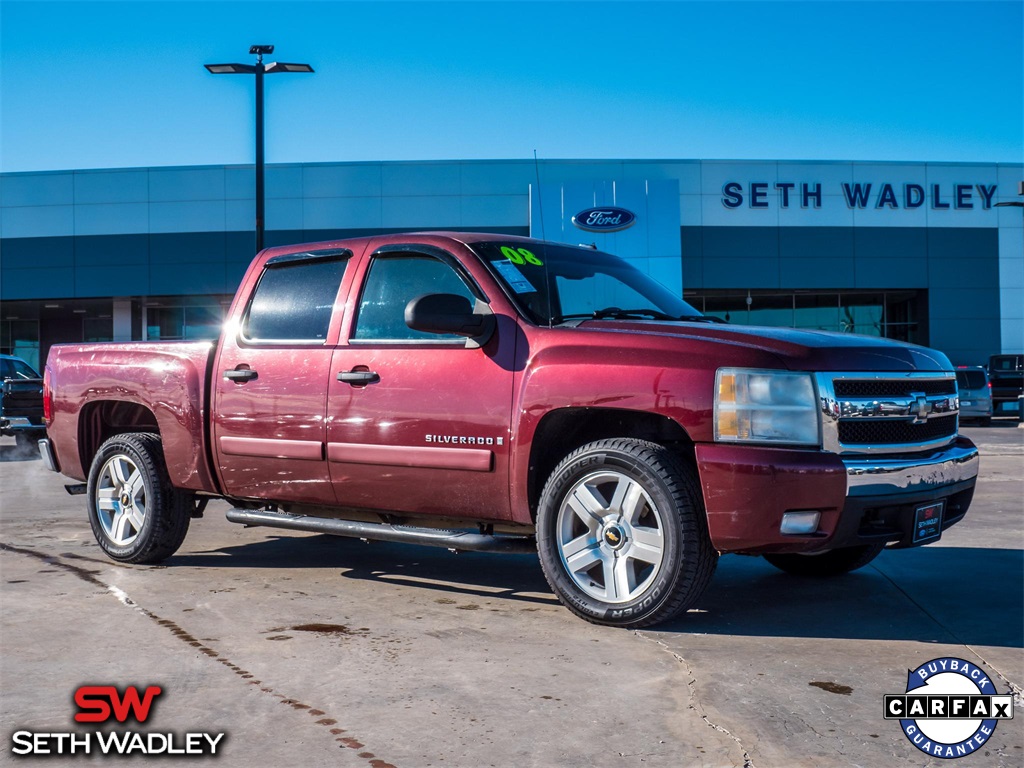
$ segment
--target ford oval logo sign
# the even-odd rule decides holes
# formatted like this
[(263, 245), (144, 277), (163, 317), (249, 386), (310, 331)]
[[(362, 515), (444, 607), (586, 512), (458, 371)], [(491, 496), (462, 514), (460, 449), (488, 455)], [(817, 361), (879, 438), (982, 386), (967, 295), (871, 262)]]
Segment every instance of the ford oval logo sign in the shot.
[(637, 218), (631, 211), (617, 207), (607, 206), (596, 208), (587, 209), (578, 213), (572, 217), (572, 223), (580, 229), (593, 232), (613, 232), (623, 230), (633, 225)]

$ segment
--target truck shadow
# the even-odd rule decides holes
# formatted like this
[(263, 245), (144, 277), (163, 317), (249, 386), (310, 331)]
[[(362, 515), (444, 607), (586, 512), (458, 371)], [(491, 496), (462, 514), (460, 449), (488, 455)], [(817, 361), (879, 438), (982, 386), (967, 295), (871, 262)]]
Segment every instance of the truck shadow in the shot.
[(685, 633), (894, 640), (1014, 647), (1024, 646), (1024, 550), (991, 548), (933, 547), (883, 553), (872, 564), (859, 571), (832, 579), (805, 579), (784, 574), (760, 558), (736, 557), (724, 558), (712, 584), (693, 611), (657, 629)]
[(164, 563), (169, 567), (289, 568), (339, 568), (344, 578), (388, 583), (465, 596), (486, 597), (557, 606), (559, 602), (549, 589), (535, 555), (504, 554), (500, 555), (469, 552), (451, 553), (444, 549), (386, 542), (364, 542), (354, 539), (326, 535), (286, 536), (271, 534), (265, 539), (254, 543), (202, 552), (175, 555)]
[[(857, 572), (832, 579), (805, 579), (781, 573), (761, 558), (733, 556), (722, 558), (712, 583), (695, 607), (677, 620), (656, 627), (658, 631), (747, 636), (897, 640), (1011, 647), (1024, 647), (1024, 550), (934, 546), (882, 554), (873, 564)], [(206, 552), (177, 555), (166, 562), (169, 567), (290, 568), (339, 568), (342, 577), (412, 587), (430, 592), (551, 605), (558, 605), (533, 555), (452, 554), (444, 550), (400, 544), (363, 542), (328, 536), (271, 536), (258, 542)]]

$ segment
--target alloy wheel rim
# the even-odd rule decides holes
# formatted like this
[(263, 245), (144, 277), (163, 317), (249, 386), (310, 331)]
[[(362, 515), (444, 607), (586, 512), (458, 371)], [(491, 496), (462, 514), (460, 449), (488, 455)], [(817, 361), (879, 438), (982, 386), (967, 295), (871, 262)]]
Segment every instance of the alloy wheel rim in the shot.
[(587, 475), (575, 482), (564, 497), (556, 520), (556, 539), (561, 560), (572, 581), (586, 594), (607, 603), (620, 604), (636, 599), (649, 587), (659, 573), (664, 558), (665, 540), (662, 515), (648, 493), (636, 479), (616, 470), (602, 470)]
[(141, 472), (131, 458), (123, 454), (118, 454), (107, 460), (100, 471), (96, 487), (95, 497), (98, 520), (106, 538), (117, 547), (127, 546), (134, 542), (141, 532), (146, 516), (147, 493), (145, 481)]

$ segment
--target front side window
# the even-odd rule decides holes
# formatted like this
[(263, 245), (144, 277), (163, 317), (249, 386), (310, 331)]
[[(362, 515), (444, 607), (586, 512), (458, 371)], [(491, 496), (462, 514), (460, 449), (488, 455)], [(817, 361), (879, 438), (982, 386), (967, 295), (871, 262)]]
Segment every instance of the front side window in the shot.
[(340, 255), (317, 256), (313, 254), (310, 258), (268, 262), (254, 293), (242, 324), (242, 334), (245, 339), (253, 341), (292, 341), (313, 342), (326, 340), (335, 301), (348, 260)]
[(466, 341), (463, 337), (451, 334), (436, 334), (414, 330), (405, 325), (405, 309), (410, 300), (422, 295), (444, 293), (465, 296), (472, 304), (476, 299), (466, 283), (451, 266), (436, 258), (416, 254), (378, 255), (371, 264), (362, 294), (353, 335), (354, 340), (403, 341)]

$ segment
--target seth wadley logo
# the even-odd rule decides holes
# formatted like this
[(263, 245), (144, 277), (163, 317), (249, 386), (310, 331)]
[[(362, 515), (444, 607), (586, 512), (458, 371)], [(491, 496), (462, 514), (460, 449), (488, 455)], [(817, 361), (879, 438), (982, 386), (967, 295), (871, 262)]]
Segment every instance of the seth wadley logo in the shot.
[(721, 199), (722, 205), (729, 210), (747, 207), (754, 209), (787, 208), (822, 209), (823, 198), (841, 197), (848, 209), (913, 210), (925, 206), (934, 211), (952, 210), (959, 211), (979, 209), (991, 211), (997, 188), (997, 184), (980, 184), (966, 183), (944, 184), (845, 182), (823, 191), (822, 182), (752, 182), (746, 185), (736, 181), (729, 181), (724, 184)]
[[(191, 732), (180, 734), (129, 730), (70, 732), (39, 732), (20, 730), (13, 733), (11, 751), (16, 756), (76, 755), (141, 755), (216, 756), (226, 733)], [(131, 719), (141, 724), (149, 719), (157, 697), (163, 693), (163, 688), (153, 685), (147, 686), (141, 694), (137, 686), (127, 686), (122, 694), (114, 685), (80, 686), (75, 692), (73, 699), (78, 708), (73, 720), (79, 723), (107, 723), (113, 720), (122, 724)]]
[(998, 694), (989, 674), (979, 666), (959, 658), (945, 657), (931, 660), (908, 672), (906, 693), (884, 696), (884, 719), (899, 721), (902, 732), (916, 748), (929, 756), (949, 759), (961, 757), (974, 753), (990, 739), (998, 722), (1013, 718), (1013, 696)]

